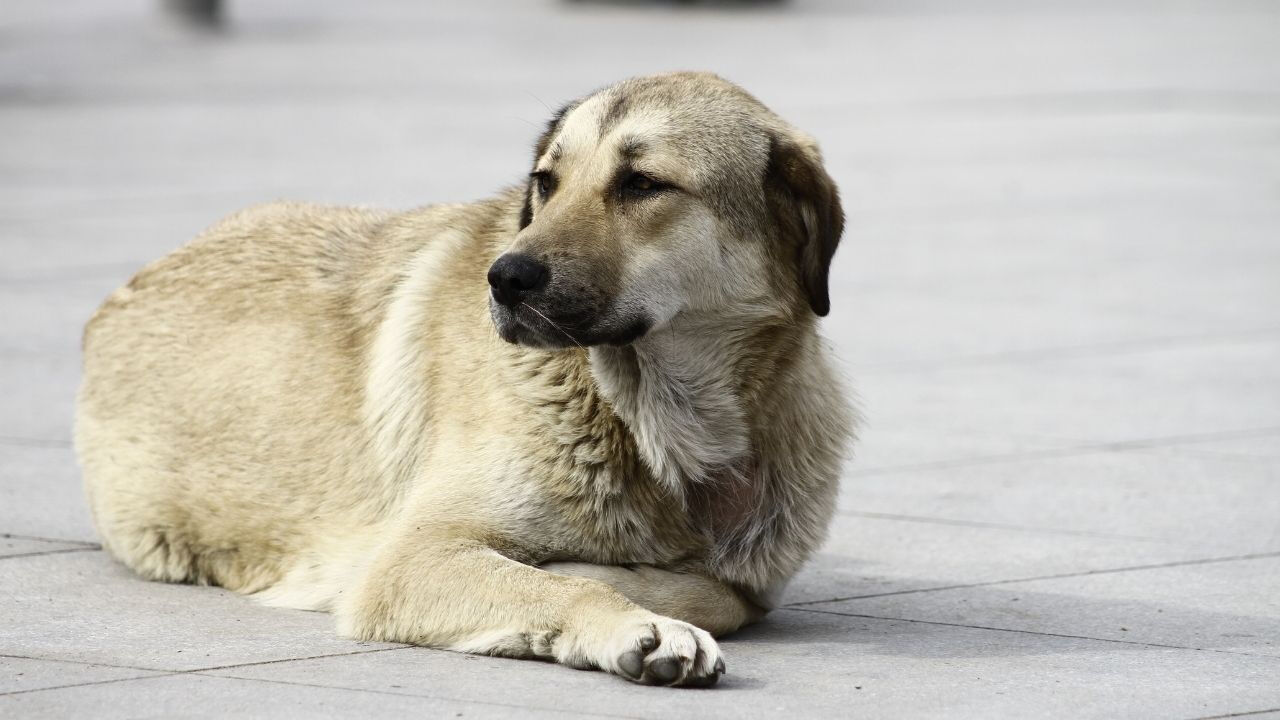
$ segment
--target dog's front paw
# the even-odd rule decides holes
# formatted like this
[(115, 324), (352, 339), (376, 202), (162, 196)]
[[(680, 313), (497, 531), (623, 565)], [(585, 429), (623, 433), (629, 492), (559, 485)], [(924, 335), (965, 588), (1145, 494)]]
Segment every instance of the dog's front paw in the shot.
[(725, 669), (725, 663), (717, 644), (710, 634), (688, 623), (652, 614), (629, 618), (609, 631), (596, 664), (600, 667), (639, 683), (670, 686), (706, 687), (715, 684)]

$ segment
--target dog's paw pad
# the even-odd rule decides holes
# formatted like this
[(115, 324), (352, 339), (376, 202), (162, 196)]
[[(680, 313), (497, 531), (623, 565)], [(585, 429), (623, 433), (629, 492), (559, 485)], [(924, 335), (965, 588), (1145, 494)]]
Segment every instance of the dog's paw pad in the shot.
[(618, 674), (643, 684), (677, 686), (707, 687), (715, 684), (725, 668), (718, 646), (708, 633), (686, 623), (664, 618), (619, 632), (617, 637), (624, 650), (616, 656), (615, 664)]
[(632, 679), (639, 679), (644, 669), (644, 659), (642, 654), (638, 651), (633, 650), (625, 653), (618, 658), (618, 665), (623, 674)]
[(681, 662), (672, 658), (665, 658), (652, 663), (649, 669), (654, 679), (661, 684), (668, 684), (674, 682), (681, 675)]

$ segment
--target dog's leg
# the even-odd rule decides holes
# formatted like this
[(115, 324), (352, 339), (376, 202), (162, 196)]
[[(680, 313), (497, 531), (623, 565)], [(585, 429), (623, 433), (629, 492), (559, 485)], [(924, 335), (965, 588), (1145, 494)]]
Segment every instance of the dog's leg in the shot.
[(735, 589), (717, 580), (695, 572), (681, 572), (644, 565), (623, 567), (571, 562), (559, 562), (542, 565), (543, 569), (554, 573), (598, 580), (614, 588), (636, 604), (660, 614), (679, 619), (701, 628), (718, 637), (760, 620), (767, 611), (746, 599)]
[(336, 604), (340, 631), (361, 639), (411, 643), (491, 655), (551, 659), (578, 668), (600, 668), (646, 684), (702, 686), (713, 684), (725, 668), (718, 646), (709, 633), (686, 622), (659, 615), (628, 600), (623, 594), (599, 580), (551, 573), (513, 560), (483, 543), (447, 535), (438, 528), (425, 525), (405, 532), (379, 552), (363, 579)]

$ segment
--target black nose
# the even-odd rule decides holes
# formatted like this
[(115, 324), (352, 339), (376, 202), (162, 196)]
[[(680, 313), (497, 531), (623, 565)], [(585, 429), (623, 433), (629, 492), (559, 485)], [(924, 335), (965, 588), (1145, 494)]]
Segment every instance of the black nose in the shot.
[(521, 254), (507, 254), (498, 258), (488, 271), (488, 281), (491, 286), (493, 297), (500, 303), (507, 306), (517, 305), (529, 294), (539, 289), (546, 284), (548, 273), (546, 266), (531, 257)]

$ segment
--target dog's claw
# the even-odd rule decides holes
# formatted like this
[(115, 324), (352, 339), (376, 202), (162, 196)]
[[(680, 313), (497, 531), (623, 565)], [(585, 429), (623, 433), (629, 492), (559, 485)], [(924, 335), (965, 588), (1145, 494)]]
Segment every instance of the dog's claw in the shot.
[(686, 684), (690, 687), (695, 687), (704, 688), (714, 686), (718, 681), (719, 677), (719, 673), (713, 673), (702, 677), (691, 679)]

